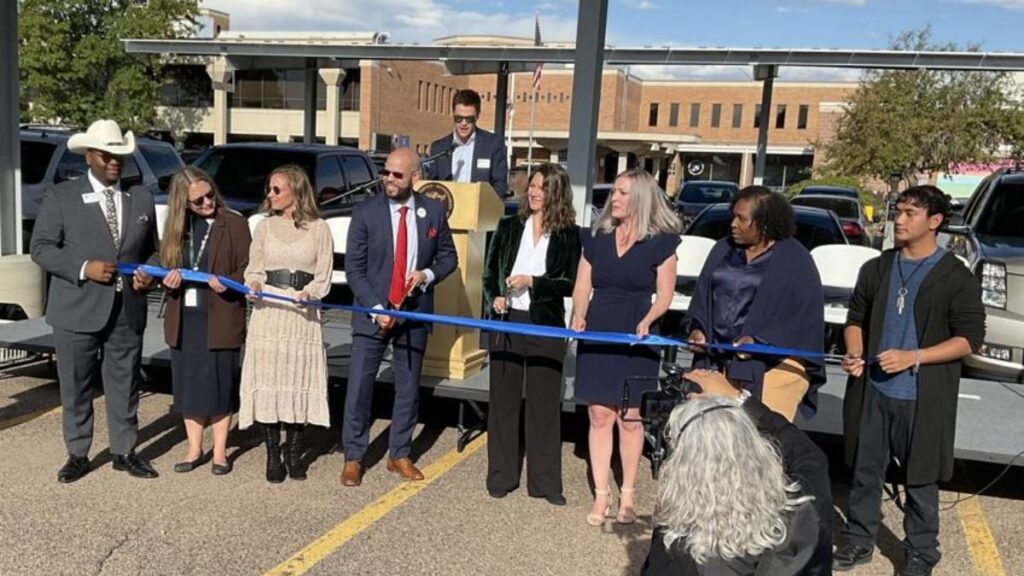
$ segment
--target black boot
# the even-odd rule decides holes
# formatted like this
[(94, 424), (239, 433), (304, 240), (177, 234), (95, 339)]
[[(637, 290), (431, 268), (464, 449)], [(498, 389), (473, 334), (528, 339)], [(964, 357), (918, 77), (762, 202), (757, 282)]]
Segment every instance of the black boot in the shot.
[(266, 446), (267, 450), (266, 481), (273, 483), (279, 483), (284, 481), (286, 474), (282, 457), (280, 442), (280, 428), (278, 424), (269, 424), (264, 426)]
[(284, 446), (284, 457), (290, 478), (296, 480), (303, 480), (307, 478), (306, 469), (302, 461), (302, 457), (304, 452), (304, 431), (305, 425), (301, 424), (286, 424), (286, 442)]

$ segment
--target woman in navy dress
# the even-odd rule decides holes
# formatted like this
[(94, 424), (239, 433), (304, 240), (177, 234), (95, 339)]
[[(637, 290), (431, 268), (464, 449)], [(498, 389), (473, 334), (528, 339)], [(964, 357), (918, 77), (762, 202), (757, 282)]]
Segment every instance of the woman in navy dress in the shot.
[[(676, 248), (680, 242), (680, 222), (654, 178), (643, 169), (631, 169), (616, 177), (609, 200), (592, 229), (582, 233), (583, 253), (573, 294), (574, 311), (572, 329), (579, 331), (585, 330), (634, 333), (641, 337), (657, 332), (657, 323), (671, 303), (676, 275)], [(634, 488), (644, 441), (642, 424), (638, 423), (640, 392), (655, 389), (660, 365), (660, 352), (656, 347), (637, 345), (615, 345), (579, 342), (577, 352), (575, 396), (589, 404), (589, 453), (595, 491), (593, 506), (586, 519), (589, 524), (600, 527), (610, 511), (609, 481), (614, 429), (618, 425), (623, 475), (616, 521), (625, 524), (635, 521)], [(634, 376), (648, 377), (643, 384), (631, 383), (625, 419), (620, 416), (625, 378)]]

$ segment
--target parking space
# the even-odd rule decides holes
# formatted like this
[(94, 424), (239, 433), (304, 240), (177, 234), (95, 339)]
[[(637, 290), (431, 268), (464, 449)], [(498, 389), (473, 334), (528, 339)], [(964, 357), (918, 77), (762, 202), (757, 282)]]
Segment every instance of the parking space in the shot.
[[(97, 401), (96, 436), (92, 453), (94, 470), (77, 484), (59, 485), (54, 478), (64, 459), (56, 385), (43, 366), (8, 373), (0, 382), (0, 509), (0, 574), (188, 574), (217, 572), (231, 574), (636, 574), (646, 555), (657, 486), (648, 474), (642, 474), (638, 490), (640, 520), (633, 526), (589, 527), (584, 520), (591, 498), (581, 446), (586, 446), (582, 423), (567, 417), (562, 448), (567, 507), (557, 508), (527, 496), (522, 488), (501, 501), (489, 498), (483, 485), (486, 468), (486, 437), (478, 439), (462, 454), (455, 451), (454, 406), (446, 402), (424, 402), (424, 424), (417, 429), (415, 452), (431, 481), (420, 485), (403, 484), (384, 470), (388, 421), (381, 419), (374, 426), (369, 471), (361, 488), (343, 489), (338, 483), (341, 456), (334, 452), (338, 430), (320, 430), (312, 435), (309, 480), (272, 485), (263, 480), (264, 452), (254, 431), (233, 432), (228, 449), (236, 470), (226, 477), (212, 477), (208, 465), (188, 474), (176, 474), (170, 469), (184, 454), (184, 436), (177, 416), (168, 413), (169, 395), (148, 392), (140, 403), (140, 454), (152, 459), (162, 477), (148, 481), (133, 479), (110, 468), (102, 400)], [(941, 513), (943, 558), (936, 575), (1023, 574), (1024, 470), (1014, 469), (985, 496), (973, 498)], [(849, 573), (855, 576), (893, 574), (893, 561), (900, 561), (901, 514), (891, 502), (885, 503), (885, 526), (874, 561)], [(969, 495), (1001, 471), (995, 466), (960, 463), (955, 480), (941, 494), (944, 504)], [(834, 466), (835, 491), (840, 502), (845, 491), (838, 466)], [(839, 460), (834, 442), (822, 441), (835, 463)]]

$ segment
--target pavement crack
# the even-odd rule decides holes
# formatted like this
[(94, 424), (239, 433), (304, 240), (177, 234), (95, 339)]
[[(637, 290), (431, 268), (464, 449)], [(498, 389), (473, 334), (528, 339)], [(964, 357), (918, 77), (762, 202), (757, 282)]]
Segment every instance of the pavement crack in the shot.
[(96, 575), (102, 574), (104, 570), (106, 562), (121, 548), (126, 544), (127, 544), (133, 535), (138, 532), (138, 528), (128, 533), (126, 533), (110, 548), (106, 554), (100, 561), (97, 567), (95, 574)]

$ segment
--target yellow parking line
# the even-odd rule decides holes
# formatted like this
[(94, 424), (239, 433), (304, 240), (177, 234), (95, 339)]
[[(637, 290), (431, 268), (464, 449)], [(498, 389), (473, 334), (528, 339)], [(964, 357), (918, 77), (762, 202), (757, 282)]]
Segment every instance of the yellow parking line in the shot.
[(49, 408), (26, 414), (19, 416), (0, 422), (0, 431), (15, 427), (41, 417), (53, 414), (58, 414), (61, 410), (61, 405), (53, 408)]
[(1005, 572), (990, 529), (986, 520), (978, 498), (971, 498), (960, 503), (958, 507), (960, 522), (966, 538), (972, 561), (979, 576), (1005, 576)]
[(469, 444), (462, 453), (453, 450), (423, 470), (425, 480), (418, 482), (404, 482), (341, 523), (281, 564), (267, 572), (264, 576), (297, 576), (305, 573), (325, 558), (394, 509), (417, 494), (442, 475), (470, 456), (487, 443), (485, 433), (479, 439)]

